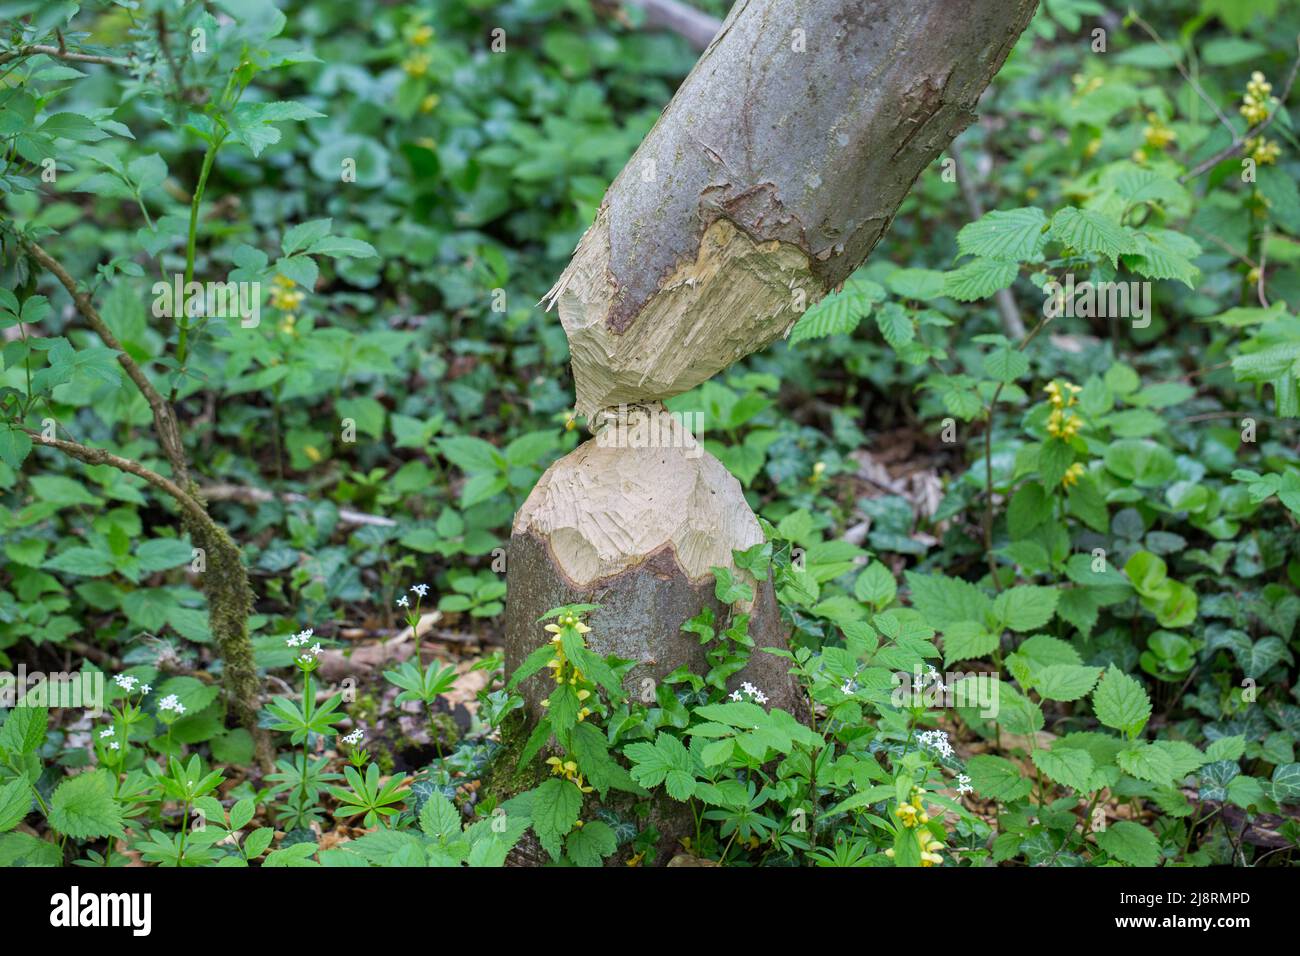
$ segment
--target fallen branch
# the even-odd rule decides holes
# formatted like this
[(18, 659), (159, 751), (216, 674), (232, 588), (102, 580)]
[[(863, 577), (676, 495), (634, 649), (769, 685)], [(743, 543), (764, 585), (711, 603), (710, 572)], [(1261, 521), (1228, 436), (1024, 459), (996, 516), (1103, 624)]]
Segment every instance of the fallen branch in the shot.
[(677, 0), (626, 0), (632, 5), (644, 10), (646, 24), (651, 27), (668, 30), (682, 36), (699, 52), (706, 49), (721, 27), (721, 20)]
[[(285, 503), (301, 503), (311, 500), (306, 496), (298, 493), (288, 492), (278, 493), (255, 487), (231, 484), (204, 485), (200, 490), (205, 501), (233, 501), (246, 504), (262, 504), (278, 500)], [(343, 508), (338, 511), (340, 522), (346, 525), (359, 526), (394, 527), (399, 523), (393, 519)]]

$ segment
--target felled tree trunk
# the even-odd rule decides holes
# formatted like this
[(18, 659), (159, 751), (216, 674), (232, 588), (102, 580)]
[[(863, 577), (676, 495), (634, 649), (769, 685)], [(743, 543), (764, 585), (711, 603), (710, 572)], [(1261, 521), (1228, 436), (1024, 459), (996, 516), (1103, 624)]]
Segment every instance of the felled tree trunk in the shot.
[[(973, 118), (972, 108), (1027, 24), (1037, 0), (739, 0), (704, 54), (608, 193), (551, 293), (570, 344), (579, 412), (597, 425), (626, 417), (624, 440), (593, 439), (550, 467), (515, 518), (508, 564), (507, 672), (550, 637), (536, 621), (547, 609), (567, 603), (597, 603), (587, 640), (592, 649), (637, 661), (626, 690), (634, 696), (683, 664), (704, 671), (699, 641), (680, 626), (707, 606), (719, 612), (710, 567), (736, 568), (731, 554), (761, 541), (761, 530), (735, 479), (667, 417), (658, 401), (690, 389), (788, 331), (805, 308), (847, 279), (883, 235), (914, 180)], [(783, 660), (757, 648), (785, 646), (787, 637), (769, 584), (758, 584), (750, 614), (755, 648), (747, 670), (732, 680), (755, 683), (775, 705), (802, 716), (807, 708)], [(536, 676), (522, 683), (529, 723), (540, 715), (546, 680)], [(675, 820), (660, 801), (656, 826), (672, 831)]]
[(570, 341), (579, 413), (589, 416), (611, 405), (661, 399), (688, 390), (787, 332), (803, 310), (846, 279), (882, 237), (915, 179), (974, 118), (973, 107), (1027, 24), (1037, 0), (744, 0), (735, 4), (719, 32), (611, 188), (567, 268), (549, 293)]

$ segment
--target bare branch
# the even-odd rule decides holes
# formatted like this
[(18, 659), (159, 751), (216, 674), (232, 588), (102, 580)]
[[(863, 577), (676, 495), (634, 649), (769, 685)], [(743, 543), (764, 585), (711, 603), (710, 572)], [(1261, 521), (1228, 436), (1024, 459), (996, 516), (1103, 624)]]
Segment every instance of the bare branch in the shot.
[(698, 51), (706, 49), (721, 27), (721, 20), (677, 0), (626, 0), (632, 5), (640, 8), (644, 11), (647, 25), (671, 31), (683, 37)]
[(45, 55), (68, 61), (103, 65), (124, 68), (130, 66), (130, 61), (114, 57), (73, 52), (54, 46), (36, 44), (25, 46), (13, 51), (0, 53), (0, 64), (24, 57), (36, 55)]
[(107, 347), (117, 352), (117, 359), (127, 374), (143, 394), (151, 409), (160, 444), (175, 474), (183, 487), (189, 485), (189, 470), (174, 413), (170, 404), (153, 384), (144, 371), (126, 351), (97, 311), (89, 294), (80, 289), (70, 273), (44, 249), (34, 241), (23, 237), (22, 242), (33, 258), (58, 279), (71, 296), (78, 310)]

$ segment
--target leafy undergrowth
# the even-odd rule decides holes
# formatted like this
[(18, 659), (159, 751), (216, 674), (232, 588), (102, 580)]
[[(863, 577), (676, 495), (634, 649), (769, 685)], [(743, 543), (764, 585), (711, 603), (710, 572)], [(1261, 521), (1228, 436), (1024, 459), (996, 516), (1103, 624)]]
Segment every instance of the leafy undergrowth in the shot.
[[(536, 626), (550, 642), (518, 673), (555, 682), (542, 722), (529, 727), (500, 655), (509, 521), (546, 466), (579, 443), (562, 328), (535, 306), (694, 57), (684, 42), (575, 2), (411, 4), (230, 0), (124, 5), (0, 1), (0, 322), (5, 340), (0, 386), (0, 863), (7, 865), (501, 865), (508, 857), (582, 865), (1269, 865), (1294, 863), (1300, 845), (1297, 670), (1300, 360), (1300, 164), (1291, 114), (1300, 10), (1271, 0), (1183, 0), (1139, 5), (1136, 19), (1091, 0), (1046, 2), (980, 106), (981, 118), (921, 177), (871, 260), (773, 347), (670, 402), (744, 487), (768, 538), (715, 577), (723, 614), (681, 622), (706, 647), (709, 669), (626, 694), (627, 663), (588, 649), (590, 607), (559, 608)], [(813, 705), (804, 725), (733, 676), (752, 654), (745, 603), (770, 579), (792, 634), (790, 666)], [(34, 673), (76, 676), (103, 713), (50, 698)], [(188, 280), (233, 284), (233, 296), (186, 311)], [(242, 550), (247, 582), (220, 563), (221, 531)], [(158, 406), (182, 424), (171, 443)]]

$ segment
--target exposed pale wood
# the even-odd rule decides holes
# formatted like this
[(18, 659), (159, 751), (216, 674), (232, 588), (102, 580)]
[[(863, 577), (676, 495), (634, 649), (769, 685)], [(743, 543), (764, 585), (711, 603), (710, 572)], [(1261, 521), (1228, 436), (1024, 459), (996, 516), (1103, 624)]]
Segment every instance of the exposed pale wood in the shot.
[(914, 180), (973, 118), (976, 102), (1028, 23), (1037, 0), (911, 0), (902, 4), (851, 0), (741, 0), (605, 197), (597, 217), (545, 302), (558, 306), (571, 342), (579, 412), (588, 414), (617, 403), (662, 399), (688, 389), (781, 335), (806, 307), (847, 278), (883, 235)]

